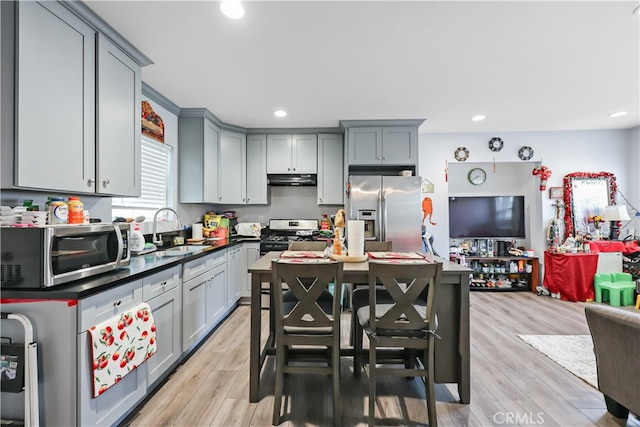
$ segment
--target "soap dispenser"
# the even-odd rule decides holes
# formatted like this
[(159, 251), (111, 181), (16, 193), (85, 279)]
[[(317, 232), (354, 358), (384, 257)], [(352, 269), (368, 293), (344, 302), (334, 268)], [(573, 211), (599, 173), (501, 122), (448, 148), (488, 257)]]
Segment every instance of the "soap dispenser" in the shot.
[(130, 252), (140, 252), (144, 250), (145, 246), (145, 241), (144, 236), (140, 230), (140, 223), (134, 223), (130, 238)]

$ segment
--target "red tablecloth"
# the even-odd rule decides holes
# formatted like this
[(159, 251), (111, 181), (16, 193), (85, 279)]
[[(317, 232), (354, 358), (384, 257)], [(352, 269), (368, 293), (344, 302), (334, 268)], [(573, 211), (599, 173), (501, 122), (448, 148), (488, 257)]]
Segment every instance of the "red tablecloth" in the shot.
[(589, 243), (591, 252), (626, 252), (626, 247), (622, 241), (611, 241), (602, 240), (598, 241), (590, 241)]
[(594, 292), (593, 279), (597, 269), (598, 253), (565, 254), (545, 252), (544, 257), (544, 277), (543, 284), (551, 293), (556, 293), (560, 292), (561, 299), (567, 301), (589, 301), (595, 298)]
[(640, 246), (638, 245), (638, 241), (634, 240), (620, 241), (610, 241), (603, 240), (599, 241), (593, 241), (589, 242), (591, 252), (621, 252), (624, 254), (634, 254), (640, 252)]

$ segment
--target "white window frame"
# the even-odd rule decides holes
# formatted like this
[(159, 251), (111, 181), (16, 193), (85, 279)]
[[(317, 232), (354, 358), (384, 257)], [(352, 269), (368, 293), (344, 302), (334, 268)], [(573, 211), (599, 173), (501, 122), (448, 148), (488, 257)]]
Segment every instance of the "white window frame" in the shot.
[[(144, 216), (145, 220), (141, 227), (141, 231), (145, 234), (151, 234), (155, 211), (162, 207), (171, 207), (175, 209), (172, 190), (175, 177), (175, 171), (172, 146), (158, 142), (142, 135), (141, 142), (141, 197), (120, 197), (112, 198), (112, 217), (134, 218)], [(159, 223), (158, 231), (167, 231), (177, 229), (177, 224), (171, 212), (163, 211), (159, 216)], [(166, 162), (164, 167), (157, 164)], [(164, 190), (164, 197), (162, 197), (162, 190)]]

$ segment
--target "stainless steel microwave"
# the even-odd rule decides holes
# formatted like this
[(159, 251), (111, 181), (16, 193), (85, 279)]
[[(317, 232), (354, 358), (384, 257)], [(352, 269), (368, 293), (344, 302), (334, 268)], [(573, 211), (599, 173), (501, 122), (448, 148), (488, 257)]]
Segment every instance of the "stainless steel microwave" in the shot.
[(115, 224), (67, 225), (55, 225), (43, 227), (17, 228), (0, 228), (1, 288), (39, 288), (57, 285), (99, 274), (129, 265), (130, 255), (128, 247), (130, 228), (130, 224), (121, 223)]

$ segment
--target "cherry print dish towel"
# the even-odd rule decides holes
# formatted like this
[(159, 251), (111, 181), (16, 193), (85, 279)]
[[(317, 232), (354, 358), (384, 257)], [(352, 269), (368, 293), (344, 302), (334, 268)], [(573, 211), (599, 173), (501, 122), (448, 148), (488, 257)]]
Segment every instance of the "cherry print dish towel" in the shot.
[(93, 397), (97, 397), (150, 357), (157, 351), (156, 330), (154, 319), (148, 304), (143, 303), (130, 310), (92, 327), (88, 331), (91, 338), (93, 385)]

